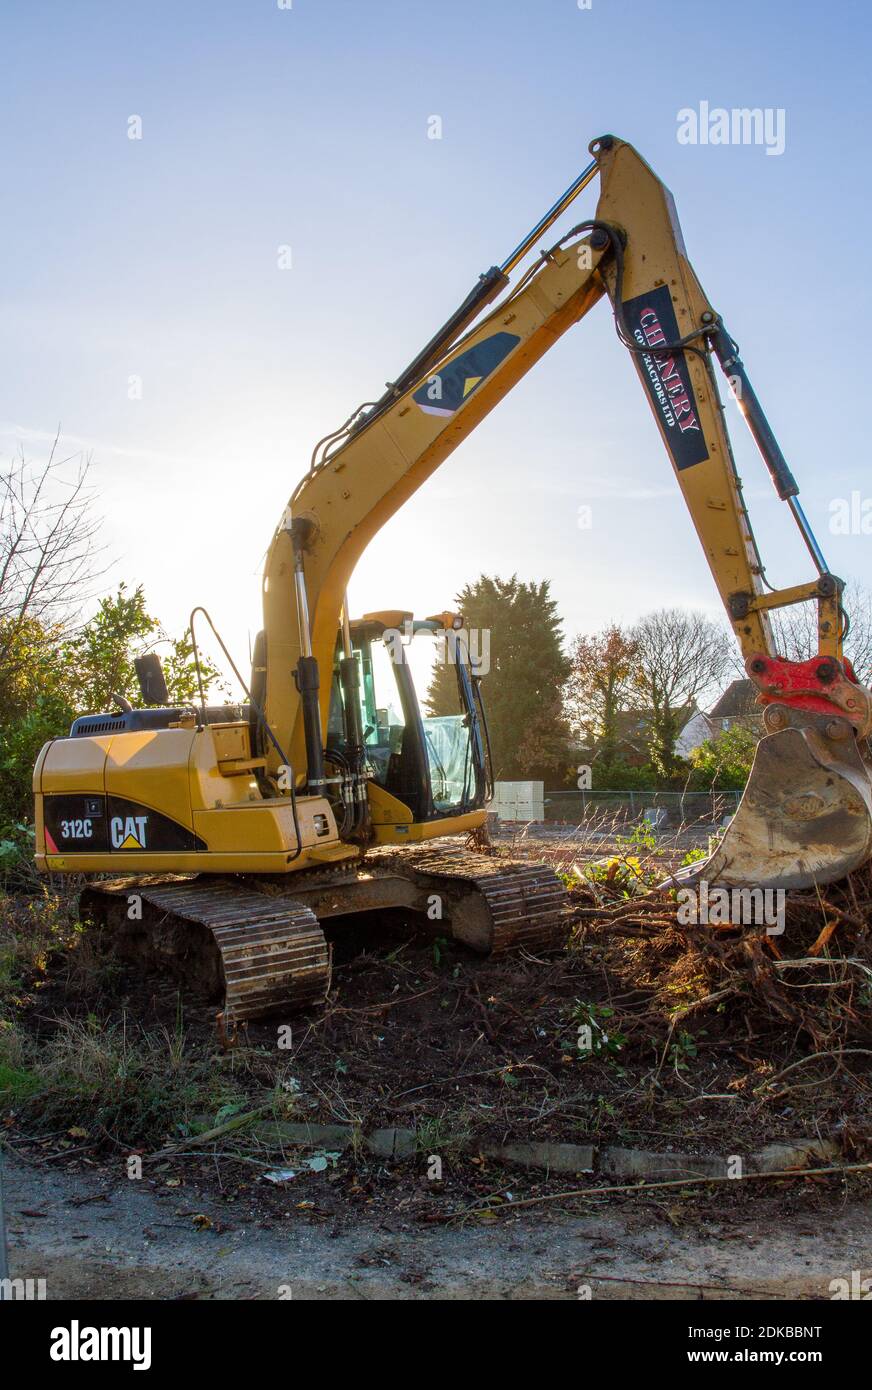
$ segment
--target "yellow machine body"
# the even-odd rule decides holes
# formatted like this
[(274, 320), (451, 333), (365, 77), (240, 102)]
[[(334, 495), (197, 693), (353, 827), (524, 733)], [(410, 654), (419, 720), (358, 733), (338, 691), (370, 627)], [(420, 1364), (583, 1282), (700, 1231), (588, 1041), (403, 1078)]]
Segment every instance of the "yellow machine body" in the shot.
[[(360, 847), (341, 843), (332, 807), (326, 797), (298, 796), (296, 802), (302, 849), (299, 855), (291, 802), (287, 796), (263, 798), (253, 777), (257, 761), (251, 755), (249, 725), (243, 721), (197, 727), (125, 732), (55, 740), (43, 746), (33, 774), (37, 812), (36, 858), (39, 869), (47, 872), (188, 873), (192, 872), (281, 874), (304, 868), (359, 859)], [(387, 845), (420, 842), (434, 837), (471, 831), (485, 821), (483, 809), (415, 826), (409, 808), (382, 788), (372, 784), (369, 790), (375, 843)], [(61, 824), (76, 848), (65, 853), (59, 849)]]

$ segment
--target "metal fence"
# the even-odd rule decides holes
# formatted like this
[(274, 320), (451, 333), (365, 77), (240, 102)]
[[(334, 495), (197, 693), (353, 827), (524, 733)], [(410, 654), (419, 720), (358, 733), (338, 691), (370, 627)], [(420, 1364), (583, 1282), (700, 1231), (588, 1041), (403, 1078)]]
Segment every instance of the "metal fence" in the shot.
[(578, 824), (610, 818), (630, 822), (642, 821), (647, 810), (665, 810), (668, 824), (675, 825), (705, 822), (718, 825), (725, 817), (734, 814), (742, 792), (614, 790), (572, 790), (546, 792), (544, 808), (545, 821)]

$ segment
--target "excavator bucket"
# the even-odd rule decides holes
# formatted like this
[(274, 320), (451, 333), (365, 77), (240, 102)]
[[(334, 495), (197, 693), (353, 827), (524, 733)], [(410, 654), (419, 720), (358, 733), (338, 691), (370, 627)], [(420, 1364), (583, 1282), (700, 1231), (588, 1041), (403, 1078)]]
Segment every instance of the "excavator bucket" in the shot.
[(679, 875), (682, 883), (706, 881), (729, 887), (801, 889), (838, 880), (872, 857), (872, 770), (847, 720), (796, 712), (790, 726), (765, 735), (758, 744), (750, 776), (738, 809), (709, 860), (693, 865), (690, 872)]

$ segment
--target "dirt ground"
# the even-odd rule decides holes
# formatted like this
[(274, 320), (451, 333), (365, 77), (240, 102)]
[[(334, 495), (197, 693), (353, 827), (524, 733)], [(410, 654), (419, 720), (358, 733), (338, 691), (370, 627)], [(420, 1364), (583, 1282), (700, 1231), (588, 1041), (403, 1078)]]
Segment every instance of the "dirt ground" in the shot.
[(846, 1200), (845, 1192), (800, 1185), (787, 1197), (765, 1198), (746, 1208), (705, 1203), (696, 1209), (649, 1197), (596, 1202), (576, 1216), (561, 1212), (518, 1213), (493, 1224), (444, 1227), (377, 1217), (344, 1224), (316, 1209), (299, 1211), (297, 1194), (268, 1219), (195, 1184), (169, 1189), (152, 1180), (133, 1182), (94, 1172), (65, 1173), (7, 1159), (5, 1173), (13, 1275), (46, 1280), (46, 1298), (221, 1299), (580, 1299), (830, 1299), (830, 1281), (872, 1272), (872, 1203)]
[[(334, 984), (326, 1006), (295, 1017), (252, 1023), (231, 1051), (219, 1046), (212, 1005), (168, 979), (92, 958), (85, 939), (33, 955), (37, 963), (12, 996), (24, 1080), (33, 1066), (42, 1080), (21, 1086), (1, 1116), (14, 1273), (49, 1279), (49, 1297), (272, 1298), (287, 1283), (298, 1297), (577, 1298), (579, 1285), (604, 1298), (828, 1297), (829, 1281), (872, 1265), (872, 1179), (863, 1173), (586, 1196), (603, 1179), (499, 1165), (491, 1150), (510, 1141), (621, 1145), (661, 1153), (744, 1156), (775, 1140), (836, 1139), (846, 1162), (870, 1159), (869, 911), (872, 883), (858, 879), (826, 898), (792, 902), (788, 937), (779, 948), (760, 934), (680, 930), (664, 898), (635, 899), (608, 865), (573, 894), (575, 931), (568, 951), (488, 962), (398, 913), (334, 929)], [(300, 1152), (281, 1136), (283, 1122), (350, 1126), (355, 1140), (344, 1151)], [(401, 1161), (376, 1158), (364, 1138), (380, 1126), (417, 1131), (419, 1150)], [(578, 850), (560, 835), (543, 844), (527, 836), (521, 851), (568, 871)], [(14, 904), (3, 929), (20, 933), (22, 905)], [(129, 1159), (142, 1160), (142, 1177), (127, 1177)], [(276, 1185), (266, 1175), (287, 1167), (293, 1175)], [(233, 1126), (256, 1112), (259, 1124)]]
[[(459, 1150), (522, 1140), (633, 1145), (645, 1149), (715, 1154), (748, 1152), (764, 1143), (868, 1128), (870, 1094), (869, 1055), (849, 1053), (843, 1060), (814, 1060), (815, 1050), (800, 1029), (758, 1008), (753, 983), (741, 979), (735, 1001), (711, 1000), (702, 971), (681, 935), (591, 937), (582, 947), (555, 957), (483, 960), (435, 933), (411, 935), (414, 924), (400, 914), (377, 923), (350, 922), (334, 933), (334, 979), (327, 1005), (295, 1016), (251, 1022), (230, 1052), (218, 1044), (214, 1007), (163, 976), (141, 976), (134, 967), (112, 968), (104, 995), (71, 993), (64, 963), (54, 964), (21, 1016), (35, 1049), (74, 1053), (80, 1076), (56, 1095), (49, 1089), (21, 1102), (11, 1121), (23, 1144), (74, 1146), (66, 1131), (84, 1131), (96, 1157), (115, 1151), (148, 1153), (215, 1122), (219, 1112), (269, 1103), (276, 1119), (351, 1126), (362, 1134), (391, 1125), (420, 1131), (425, 1147), (459, 1162)], [(138, 1047), (147, 1048), (151, 1066), (183, 1080), (186, 1065), (208, 1084), (204, 1099), (181, 1092), (182, 1116), (163, 1103), (159, 1075), (145, 1078), (127, 1063)], [(120, 1082), (104, 1087), (89, 1084), (89, 1071), (109, 1078), (114, 1071)], [(588, 1026), (592, 1049), (579, 1048), (579, 1029)], [(810, 1057), (809, 1068), (780, 1076), (799, 1059)]]

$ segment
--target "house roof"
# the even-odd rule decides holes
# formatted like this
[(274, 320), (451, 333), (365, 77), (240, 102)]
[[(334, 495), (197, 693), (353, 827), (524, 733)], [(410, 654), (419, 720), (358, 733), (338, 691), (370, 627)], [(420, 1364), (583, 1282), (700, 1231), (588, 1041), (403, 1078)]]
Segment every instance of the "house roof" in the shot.
[[(641, 752), (645, 750), (654, 717), (653, 710), (638, 708), (617, 711), (615, 718), (616, 741), (619, 747), (632, 748)], [(713, 732), (707, 715), (695, 706), (691, 705), (676, 711), (677, 731), (679, 735), (696, 716), (705, 722), (709, 734)], [(598, 740), (583, 736), (577, 745), (580, 750), (590, 754), (598, 745)]]
[[(654, 718), (653, 711), (646, 709), (630, 709), (617, 712), (615, 722), (618, 741), (632, 744), (638, 739), (643, 745), (649, 734)], [(687, 706), (676, 712), (677, 727), (680, 732), (694, 715), (700, 712), (693, 706)]]
[(756, 688), (751, 680), (746, 678), (740, 678), (732, 681), (709, 712), (709, 717), (717, 719), (747, 715), (758, 712), (756, 705)]
[(615, 718), (615, 727), (619, 736), (624, 737), (634, 734), (642, 734), (647, 730), (651, 719), (651, 713), (643, 709), (628, 709), (617, 711)]

